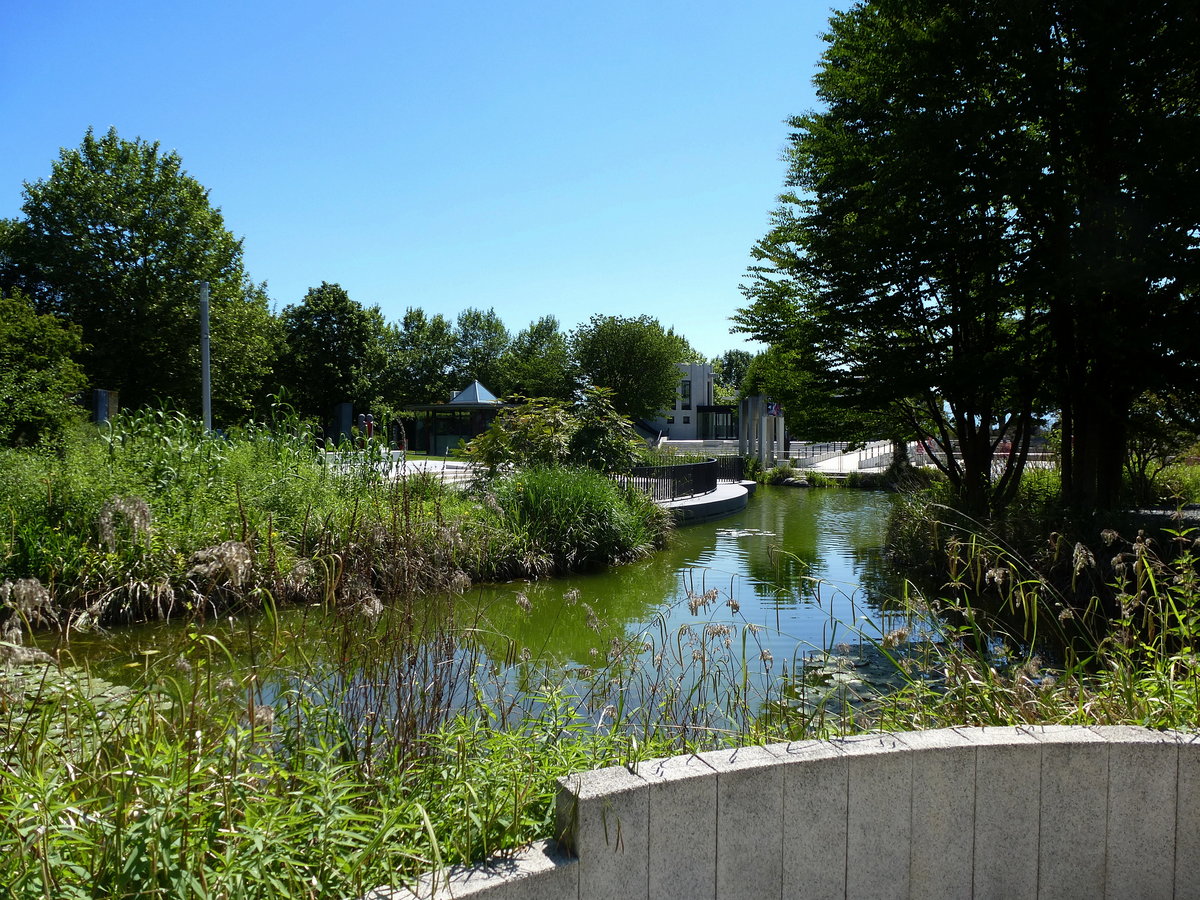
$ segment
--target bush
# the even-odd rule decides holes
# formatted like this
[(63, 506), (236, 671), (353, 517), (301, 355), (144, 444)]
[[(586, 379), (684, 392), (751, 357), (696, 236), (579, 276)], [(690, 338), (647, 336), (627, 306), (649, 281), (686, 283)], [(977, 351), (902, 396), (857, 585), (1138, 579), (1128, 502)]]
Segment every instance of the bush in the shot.
[(627, 473), (637, 461), (642, 443), (629, 421), (615, 411), (609, 390), (592, 388), (575, 404), (544, 398), (530, 399), (519, 405), (502, 409), (487, 431), (473, 439), (461, 454), (492, 476), (506, 467), (527, 468), (561, 466), (587, 467), (605, 473)]
[(542, 468), (521, 471), (496, 479), (490, 490), (508, 538), (520, 549), (517, 553), (497, 554), (497, 563), (503, 567), (506, 556), (510, 563), (525, 561), (528, 574), (544, 575), (625, 562), (645, 556), (662, 544), (669, 527), (669, 514), (639, 490), (625, 488), (600, 473), (588, 469)]
[(778, 466), (765, 470), (762, 474), (762, 483), (769, 485), (779, 485), (792, 478), (795, 473), (789, 466)]
[(842, 483), (844, 487), (866, 490), (884, 491), (893, 489), (893, 484), (886, 473), (874, 472), (850, 471)]

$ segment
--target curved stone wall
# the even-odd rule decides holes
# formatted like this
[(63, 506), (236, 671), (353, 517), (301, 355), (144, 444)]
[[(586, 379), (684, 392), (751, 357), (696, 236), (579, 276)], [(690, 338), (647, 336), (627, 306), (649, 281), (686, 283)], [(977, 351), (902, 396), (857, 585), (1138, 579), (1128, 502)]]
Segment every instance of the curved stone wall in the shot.
[(557, 806), (559, 842), (542, 842), (510, 859), (436, 873), (411, 892), (379, 890), (371, 899), (482, 896), (495, 900), (584, 900), (591, 898), (894, 898), (1200, 898), (1200, 737), (1131, 727), (1030, 726), (1009, 728), (961, 728), (770, 745), (676, 757), (572, 775), (561, 780)]

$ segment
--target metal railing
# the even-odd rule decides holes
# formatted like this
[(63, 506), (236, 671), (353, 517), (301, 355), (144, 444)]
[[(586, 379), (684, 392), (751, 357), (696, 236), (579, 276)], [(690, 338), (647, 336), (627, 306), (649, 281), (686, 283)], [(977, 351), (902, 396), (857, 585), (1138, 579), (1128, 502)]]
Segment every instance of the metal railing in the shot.
[(745, 461), (743, 457), (734, 455), (714, 457), (717, 468), (717, 482), (739, 482), (745, 479)]
[(643, 466), (636, 467), (624, 478), (624, 482), (645, 492), (656, 501), (670, 501), (710, 493), (716, 490), (719, 481), (741, 481), (744, 474), (744, 459), (736, 456), (710, 458), (706, 461), (673, 465)]

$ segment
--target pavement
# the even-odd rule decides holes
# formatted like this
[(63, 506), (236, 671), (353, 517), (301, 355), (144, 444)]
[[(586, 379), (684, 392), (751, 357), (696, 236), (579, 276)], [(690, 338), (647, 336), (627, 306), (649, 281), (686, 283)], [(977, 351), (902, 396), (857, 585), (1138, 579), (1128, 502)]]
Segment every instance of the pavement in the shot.
[(729, 483), (721, 481), (715, 491), (701, 495), (663, 502), (659, 504), (672, 512), (679, 524), (691, 524), (709, 521), (735, 513), (745, 508), (755, 485), (754, 482)]
[[(885, 469), (890, 461), (891, 442), (872, 442), (862, 449), (830, 458), (808, 466), (802, 459), (798, 461), (797, 468), (804, 470), (813, 470), (829, 473), (845, 473), (861, 471), (873, 471)], [(886, 457), (886, 461), (878, 467), (862, 468), (860, 464), (864, 461), (881, 457)]]

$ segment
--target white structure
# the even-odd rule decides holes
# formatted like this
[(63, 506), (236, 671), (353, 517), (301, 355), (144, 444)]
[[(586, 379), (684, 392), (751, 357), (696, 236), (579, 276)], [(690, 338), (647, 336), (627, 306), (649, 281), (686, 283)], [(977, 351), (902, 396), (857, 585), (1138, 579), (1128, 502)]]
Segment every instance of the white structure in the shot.
[(378, 888), (364, 900), (485, 897), (489, 900), (662, 900), (702, 898), (898, 898), (1184, 898), (1200, 896), (1195, 864), (1200, 855), (1200, 739), (1197, 735), (1122, 726), (1028, 725), (862, 735), (828, 741), (812, 740), (678, 756), (561, 777), (556, 806), (556, 838), (477, 867), (459, 867), (430, 874), (414, 890)]
[(772, 468), (777, 458), (785, 456), (786, 434), (785, 420), (778, 405), (771, 403), (763, 396), (742, 397), (739, 410), (739, 455), (749, 458), (756, 458), (763, 467)]
[(712, 406), (714, 395), (714, 376), (712, 365), (700, 363), (679, 363), (680, 379), (677, 389), (674, 407), (652, 420), (651, 424), (670, 440), (695, 440), (701, 438), (699, 408)]

